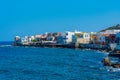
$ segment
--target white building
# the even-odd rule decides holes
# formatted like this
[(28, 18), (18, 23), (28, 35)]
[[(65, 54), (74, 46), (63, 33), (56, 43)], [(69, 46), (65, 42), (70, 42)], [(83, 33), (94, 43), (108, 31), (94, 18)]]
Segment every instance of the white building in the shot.
[(74, 34), (75, 36), (75, 32), (71, 32), (67, 31), (66, 33), (65, 31), (65, 43), (68, 44), (73, 43), (74, 39), (72, 38), (75, 38)]
[(101, 34), (116, 34), (120, 32), (120, 30), (105, 30), (107, 31), (99, 32)]
[(63, 44), (70, 44), (75, 42), (76, 41), (75, 32), (66, 31), (66, 32), (60, 34), (62, 35), (58, 36), (57, 41), (58, 43)]
[(33, 36), (24, 36), (26, 37), (22, 38), (22, 43), (23, 45), (27, 45), (33, 42), (34, 39), (35, 41), (35, 37)]
[(31, 36), (31, 38), (41, 38), (42, 35), (38, 34), (34, 36)]
[(16, 36), (15, 39), (15, 44), (21, 44), (22, 43), (21, 38), (20, 36)]
[(28, 36), (25, 36), (25, 38), (22, 38), (22, 44), (24, 45), (28, 45), (29, 41), (28, 43), (29, 39), (28, 41)]
[(35, 36), (31, 36), (31, 40), (35, 40)]

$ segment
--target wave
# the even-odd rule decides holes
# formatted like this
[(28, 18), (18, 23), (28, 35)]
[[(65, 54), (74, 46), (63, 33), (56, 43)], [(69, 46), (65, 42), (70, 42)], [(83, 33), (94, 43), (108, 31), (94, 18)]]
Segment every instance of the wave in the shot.
[(106, 71), (111, 72), (120, 72), (120, 68), (116, 68), (110, 67), (106, 69), (108, 70)]
[(0, 45), (0, 47), (11, 47), (13, 45)]

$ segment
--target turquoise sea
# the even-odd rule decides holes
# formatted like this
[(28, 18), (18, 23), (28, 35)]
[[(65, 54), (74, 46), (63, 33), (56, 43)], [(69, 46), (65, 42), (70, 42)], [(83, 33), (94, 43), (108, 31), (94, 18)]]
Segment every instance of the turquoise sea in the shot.
[(72, 49), (54, 48), (44, 48), (26, 47), (14, 47), (9, 45), (12, 43), (3, 44), (3, 42), (0, 42), (0, 80), (120, 80), (120, 71), (119, 69), (115, 69), (117, 70), (113, 72), (110, 72), (108, 68), (103, 66), (101, 62), (103, 58), (107, 56), (107, 53), (103, 53), (99, 51), (89, 50)]

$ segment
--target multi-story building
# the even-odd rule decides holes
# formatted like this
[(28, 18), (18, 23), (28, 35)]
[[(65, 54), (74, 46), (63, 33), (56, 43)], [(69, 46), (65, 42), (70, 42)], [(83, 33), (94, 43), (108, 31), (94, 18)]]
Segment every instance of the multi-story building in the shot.
[(116, 34), (120, 32), (120, 30), (118, 28), (117, 30), (113, 29), (114, 30), (106, 30), (98, 33), (103, 34)]
[(21, 37), (20, 36), (16, 36), (14, 42), (15, 40), (14, 45), (21, 45), (22, 44)]
[(76, 39), (77, 37), (76, 42), (76, 43), (81, 44), (89, 44), (90, 42), (90, 37), (91, 39), (90, 34), (91, 33), (81, 32), (76, 32), (78, 33), (74, 33), (76, 34)]
[(98, 34), (93, 32), (91, 32), (90, 37), (91, 35), (90, 42), (92, 44), (98, 44)]
[(61, 33), (62, 34), (58, 36), (57, 39), (57, 43), (60, 44), (68, 44), (75, 43), (76, 39), (75, 34), (75, 32), (65, 31), (67, 32)]

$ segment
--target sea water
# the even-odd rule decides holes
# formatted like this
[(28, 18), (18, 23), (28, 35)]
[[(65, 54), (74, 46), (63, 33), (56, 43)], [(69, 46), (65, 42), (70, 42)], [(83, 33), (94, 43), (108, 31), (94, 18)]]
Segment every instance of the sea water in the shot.
[(3, 45), (1, 46), (0, 47), (0, 80), (120, 80), (120, 71), (119, 69), (113, 72), (110, 72), (107, 67), (104, 67), (101, 62), (103, 58), (107, 57), (106, 56), (106, 53), (98, 52), (100, 51), (86, 50), (75, 49), (57, 48), (44, 48), (26, 47), (16, 47)]

